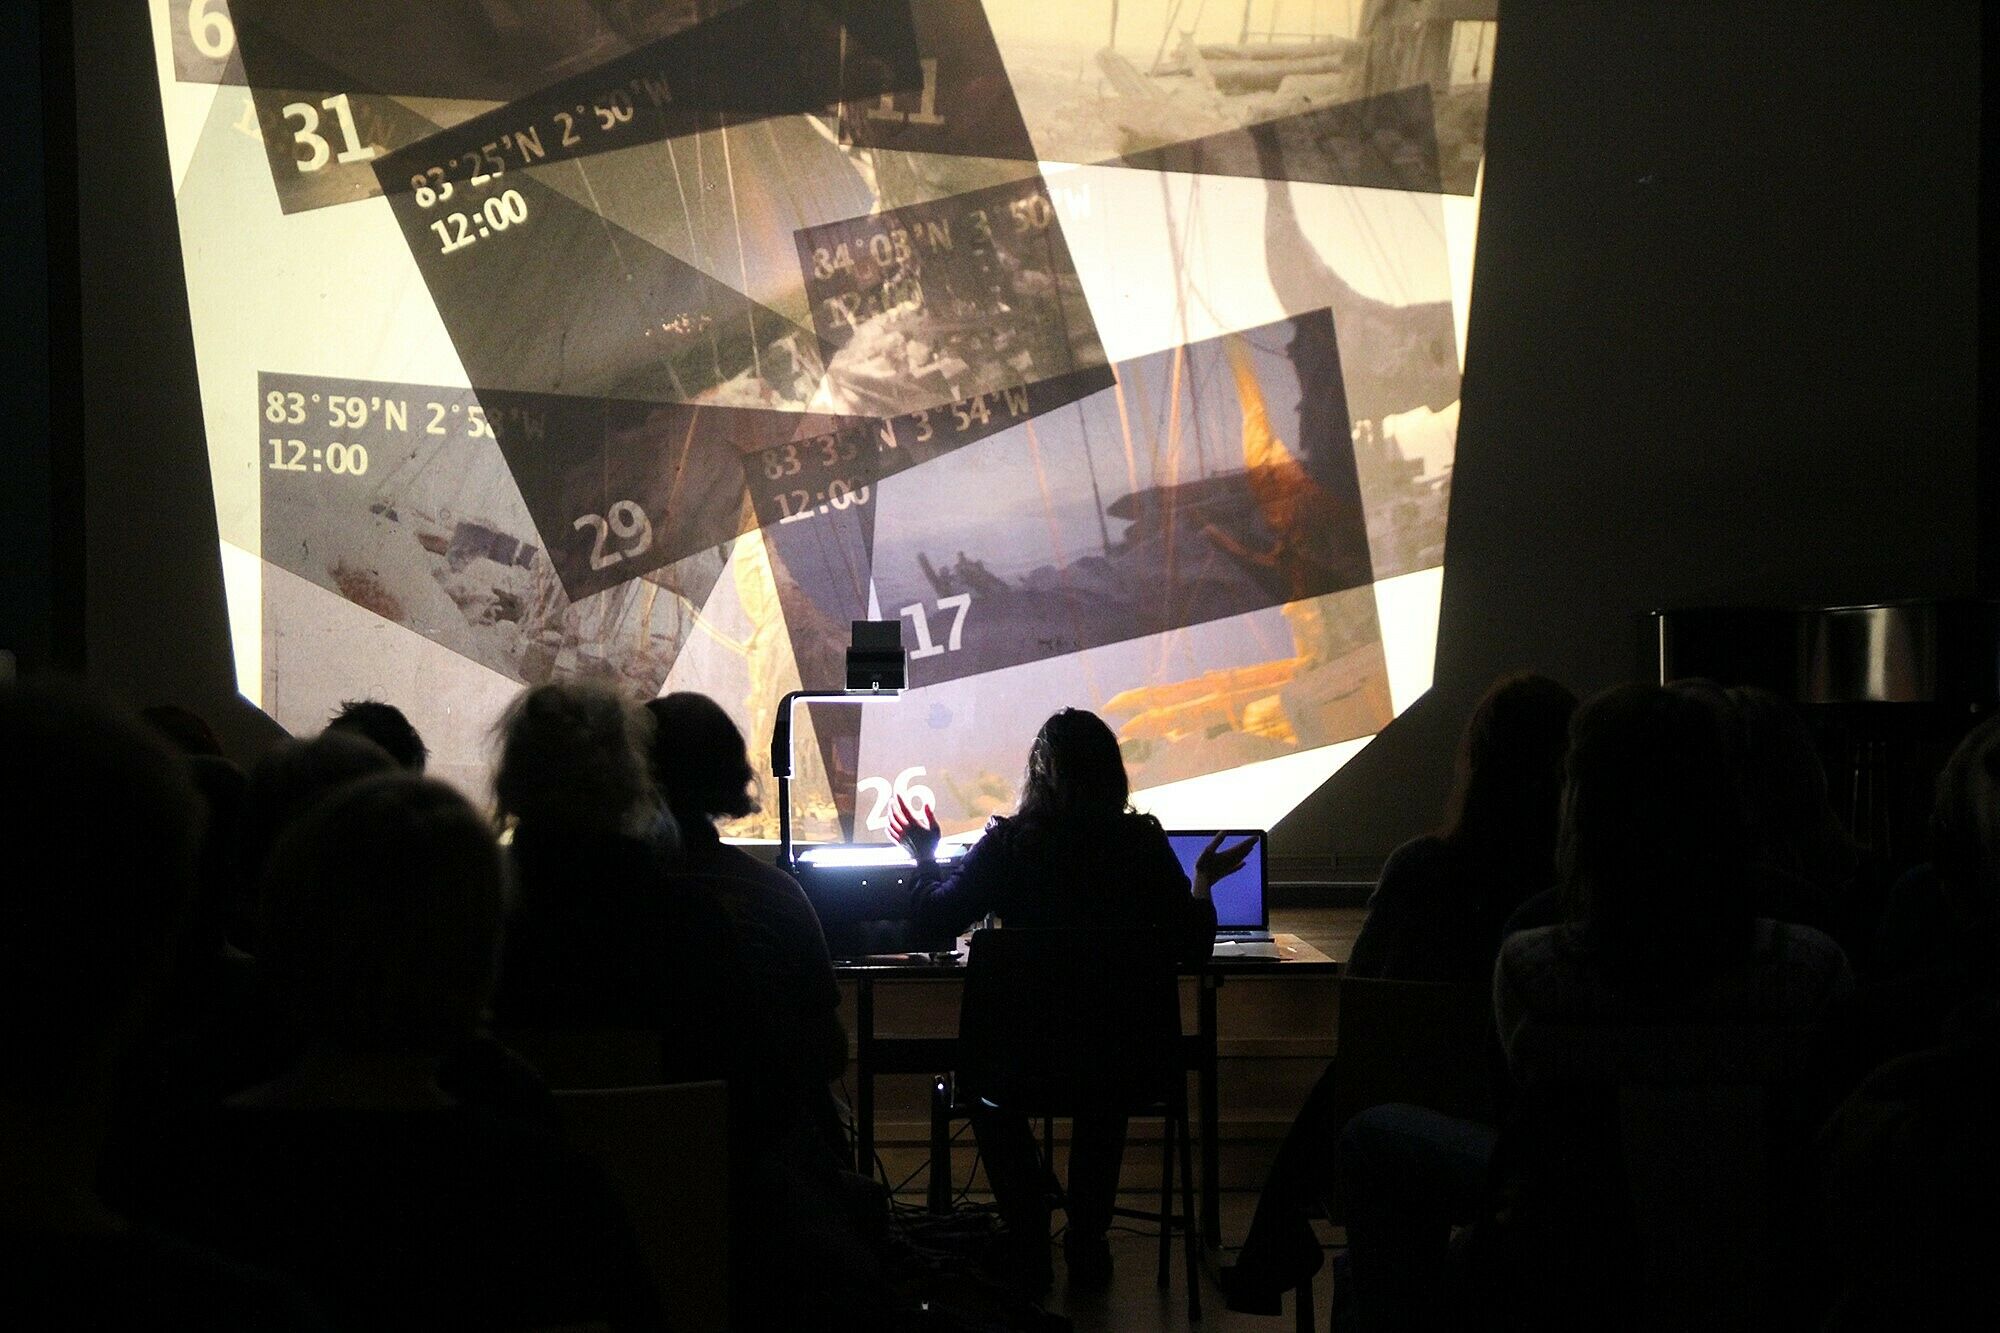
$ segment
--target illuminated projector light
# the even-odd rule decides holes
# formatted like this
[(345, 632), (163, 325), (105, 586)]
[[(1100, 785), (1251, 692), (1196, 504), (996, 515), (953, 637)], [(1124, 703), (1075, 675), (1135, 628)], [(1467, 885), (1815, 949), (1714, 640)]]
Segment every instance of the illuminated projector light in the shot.
[[(915, 866), (915, 860), (898, 844), (876, 845), (836, 845), (816, 846), (802, 851), (796, 857), (800, 863), (826, 868), (859, 867)], [(942, 843), (936, 849), (935, 859), (941, 863), (957, 860), (967, 849), (960, 844)]]

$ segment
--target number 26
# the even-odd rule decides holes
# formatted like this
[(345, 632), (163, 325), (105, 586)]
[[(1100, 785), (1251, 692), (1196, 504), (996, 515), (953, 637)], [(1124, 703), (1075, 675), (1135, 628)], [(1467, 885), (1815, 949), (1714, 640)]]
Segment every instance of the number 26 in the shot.
[(865, 821), (865, 827), (871, 830), (888, 828), (891, 798), (902, 798), (919, 811), (935, 807), (935, 795), (929, 786), (911, 781), (926, 775), (926, 770), (922, 765), (903, 769), (892, 782), (888, 778), (872, 777), (859, 779), (856, 784), (857, 795), (864, 792), (875, 792), (874, 803)]

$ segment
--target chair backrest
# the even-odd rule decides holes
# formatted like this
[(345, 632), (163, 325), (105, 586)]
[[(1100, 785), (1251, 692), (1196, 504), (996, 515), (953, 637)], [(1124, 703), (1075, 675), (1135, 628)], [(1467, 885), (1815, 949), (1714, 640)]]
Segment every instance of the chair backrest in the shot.
[(1792, 1105), (1790, 1094), (1809, 1073), (1814, 1044), (1812, 1027), (1795, 1024), (1550, 1024), (1522, 1030), (1512, 1052), (1515, 1069), (1573, 1084), (1615, 1087), (1618, 1147), (1636, 1266), (1630, 1308), (1657, 1328), (1757, 1326), (1768, 1311), (1779, 1254), (1774, 1208), (1778, 1183), (1773, 1151)]
[(1498, 1056), (1493, 1029), (1491, 994), (1487, 988), (1436, 983), (1343, 977), (1338, 984), (1336, 1044), (1328, 1129), (1334, 1135), (1356, 1113), (1384, 1103), (1408, 1103), (1453, 1116), (1488, 1121), (1494, 1116), (1493, 1085)]
[(556, 1103), (568, 1141), (599, 1164), (622, 1198), (635, 1236), (675, 1329), (724, 1331), (728, 1326), (728, 1171), (727, 1096), (723, 1082), (706, 1082), (557, 1092)]
[(1777, 1259), (1773, 1232), (1774, 1165), (1771, 1159), (1770, 1097), (1759, 1085), (1625, 1084), (1619, 1088), (1620, 1147), (1639, 1265), (1636, 1308), (1649, 1312), (1654, 1327), (1727, 1327), (1757, 1323)]
[(1002, 929), (979, 930), (971, 939), (960, 1019), (957, 1074), (961, 1094), (1031, 1115), (1134, 1111), (1168, 1101), (1183, 1071), (1176, 936), (1158, 929)]
[[(1333, 1139), (1356, 1113), (1387, 1103), (1404, 1103), (1467, 1119), (1490, 1122), (1496, 1117), (1492, 1090), (1499, 1056), (1493, 1031), (1491, 997), (1486, 988), (1437, 983), (1342, 977), (1338, 983), (1336, 1046), (1324, 1133)], [(1335, 1190), (1319, 1196), (1327, 1220), (1339, 1225), (1344, 1219), (1344, 1201)]]

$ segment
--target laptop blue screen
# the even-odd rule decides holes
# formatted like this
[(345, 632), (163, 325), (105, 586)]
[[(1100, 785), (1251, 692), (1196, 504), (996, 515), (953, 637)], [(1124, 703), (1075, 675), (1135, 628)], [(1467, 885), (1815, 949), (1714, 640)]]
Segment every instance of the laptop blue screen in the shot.
[[(1256, 844), (1242, 866), (1211, 887), (1220, 929), (1262, 929), (1268, 924), (1265, 905), (1266, 871), (1265, 859), (1266, 843), (1263, 830), (1234, 830), (1227, 833), (1223, 845), (1231, 848), (1246, 837), (1254, 837)], [(1215, 830), (1200, 831), (1168, 831), (1168, 840), (1190, 881), (1194, 879), (1196, 859), (1214, 836)]]

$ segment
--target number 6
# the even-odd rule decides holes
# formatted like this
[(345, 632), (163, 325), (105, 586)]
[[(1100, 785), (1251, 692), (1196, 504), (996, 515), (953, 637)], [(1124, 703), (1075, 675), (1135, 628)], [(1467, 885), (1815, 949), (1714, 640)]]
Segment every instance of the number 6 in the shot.
[(910, 779), (926, 776), (926, 769), (922, 766), (912, 766), (898, 774), (893, 783), (894, 792), (916, 811), (920, 812), (934, 808), (936, 798), (931, 788), (925, 785), (912, 783)]
[(225, 59), (233, 50), (235, 38), (232, 21), (226, 11), (209, 9), (217, 0), (192, 0), (188, 7), (187, 24), (189, 35), (199, 53), (212, 59)]

